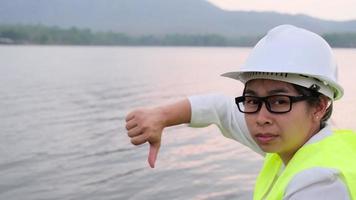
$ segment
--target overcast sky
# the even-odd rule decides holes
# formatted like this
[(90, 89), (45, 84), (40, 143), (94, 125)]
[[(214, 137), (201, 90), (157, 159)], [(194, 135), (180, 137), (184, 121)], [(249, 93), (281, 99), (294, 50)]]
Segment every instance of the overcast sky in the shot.
[(208, 0), (221, 8), (229, 10), (241, 10), (264, 11), (274, 11), (283, 13), (298, 14), (304, 14), (319, 18), (331, 20), (356, 20), (356, 0)]

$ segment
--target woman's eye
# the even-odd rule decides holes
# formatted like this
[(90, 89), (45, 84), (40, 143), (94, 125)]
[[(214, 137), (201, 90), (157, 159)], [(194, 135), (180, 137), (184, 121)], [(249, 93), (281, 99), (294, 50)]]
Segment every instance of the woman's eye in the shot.
[(245, 104), (254, 105), (259, 104), (259, 101), (256, 99), (246, 99), (245, 102)]
[(280, 105), (289, 104), (289, 101), (285, 99), (274, 99), (271, 103), (275, 105)]

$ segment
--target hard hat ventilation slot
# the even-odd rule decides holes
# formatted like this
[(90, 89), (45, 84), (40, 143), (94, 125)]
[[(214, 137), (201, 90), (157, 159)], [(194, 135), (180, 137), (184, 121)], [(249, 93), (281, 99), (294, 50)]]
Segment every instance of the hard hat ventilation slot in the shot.
[(268, 76), (283, 77), (287, 78), (288, 77), (288, 73), (284, 73), (272, 72), (249, 72), (248, 74), (247, 72), (245, 76), (248, 77), (254, 77), (258, 76), (259, 77), (264, 76), (262, 77)]

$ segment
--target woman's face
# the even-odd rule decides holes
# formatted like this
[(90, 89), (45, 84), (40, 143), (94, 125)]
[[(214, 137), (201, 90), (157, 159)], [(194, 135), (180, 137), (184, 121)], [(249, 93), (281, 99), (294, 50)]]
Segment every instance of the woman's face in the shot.
[[(281, 156), (284, 161), (288, 161), (301, 146), (318, 130), (318, 126), (313, 119), (313, 113), (314, 111), (312, 107), (308, 105), (306, 101), (300, 101), (292, 104), (292, 109), (290, 112), (279, 114), (272, 113), (267, 110), (264, 102), (259, 112), (252, 114), (245, 114), (245, 119), (251, 135), (263, 151), (277, 153)], [(245, 94), (246, 95), (262, 97), (273, 95), (279, 95), (300, 96), (294, 88), (292, 84), (280, 81), (261, 79), (255, 79), (257, 80), (252, 80), (246, 83)]]

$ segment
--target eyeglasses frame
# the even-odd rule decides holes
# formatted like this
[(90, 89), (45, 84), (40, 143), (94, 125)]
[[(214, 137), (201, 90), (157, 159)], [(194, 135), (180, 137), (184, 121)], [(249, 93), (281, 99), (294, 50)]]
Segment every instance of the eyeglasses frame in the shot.
[[(246, 114), (252, 114), (256, 113), (260, 111), (262, 107), (263, 102), (270, 113), (278, 114), (282, 114), (290, 112), (292, 109), (292, 105), (297, 102), (306, 100), (311, 98), (314, 96), (306, 95), (299, 96), (281, 95), (272, 95), (261, 97), (249, 95), (244, 95), (235, 98), (235, 103), (237, 106), (239, 111)], [(279, 111), (277, 112), (272, 110), (270, 104), (267, 100), (269, 98), (274, 97), (276, 96), (280, 96), (287, 97), (290, 99), (290, 103), (289, 110), (280, 112)], [(256, 111), (252, 112), (246, 112), (241, 109), (239, 105), (239, 103), (242, 103), (245, 99), (247, 97), (255, 98), (259, 100), (259, 103), (257, 108)]]

